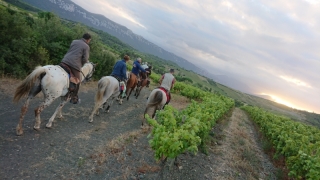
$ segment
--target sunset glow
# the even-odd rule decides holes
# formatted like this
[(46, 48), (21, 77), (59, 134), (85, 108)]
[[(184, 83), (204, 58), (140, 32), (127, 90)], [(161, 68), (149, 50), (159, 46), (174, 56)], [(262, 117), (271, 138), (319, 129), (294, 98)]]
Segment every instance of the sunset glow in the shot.
[(277, 103), (285, 105), (292, 108), (301, 110), (305, 110), (310, 112), (310, 111), (300, 107), (296, 105), (294, 105), (290, 102), (287, 100), (286, 100), (274, 95), (263, 93), (261, 93), (261, 95), (265, 95), (271, 97), (272, 101), (276, 102)]

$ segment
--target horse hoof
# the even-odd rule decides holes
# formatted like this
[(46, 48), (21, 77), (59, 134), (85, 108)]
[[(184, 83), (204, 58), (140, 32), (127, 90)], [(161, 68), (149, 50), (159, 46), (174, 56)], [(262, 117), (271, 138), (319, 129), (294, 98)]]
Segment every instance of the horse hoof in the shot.
[(40, 130), (40, 128), (33, 127), (33, 129), (39, 132)]
[(52, 129), (52, 125), (49, 126), (47, 123), (46, 128), (48, 129)]
[(16, 135), (19, 136), (23, 135), (23, 129), (18, 129), (20, 130), (16, 130)]

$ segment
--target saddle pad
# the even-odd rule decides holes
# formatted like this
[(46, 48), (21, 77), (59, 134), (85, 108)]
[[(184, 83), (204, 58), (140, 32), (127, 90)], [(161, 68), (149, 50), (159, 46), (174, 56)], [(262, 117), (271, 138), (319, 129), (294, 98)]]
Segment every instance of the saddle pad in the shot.
[(160, 89), (164, 92), (165, 92), (167, 98), (167, 102), (171, 101), (170, 100), (170, 97), (166, 89), (162, 87), (159, 87), (159, 89)]

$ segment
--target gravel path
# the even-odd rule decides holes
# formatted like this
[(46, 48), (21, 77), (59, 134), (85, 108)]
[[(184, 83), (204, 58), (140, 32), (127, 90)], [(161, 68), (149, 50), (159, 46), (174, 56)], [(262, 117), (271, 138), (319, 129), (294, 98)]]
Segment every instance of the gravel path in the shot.
[[(214, 127), (217, 131), (208, 146), (208, 155), (201, 153), (194, 154), (186, 153), (178, 156), (177, 162), (170, 171), (167, 164), (163, 167), (160, 162), (155, 161), (153, 152), (148, 143), (148, 135), (151, 129), (141, 129), (140, 127), (147, 96), (151, 90), (145, 88), (138, 99), (132, 97), (121, 105), (115, 101), (109, 113), (100, 113), (100, 116), (95, 116), (93, 123), (88, 123), (88, 118), (94, 105), (95, 83), (90, 87), (83, 87), (80, 91), (81, 104), (77, 105), (67, 104), (63, 109), (64, 119), (55, 119), (52, 129), (46, 129), (45, 125), (59, 103), (58, 99), (41, 113), (42, 123), (40, 132), (33, 131), (34, 119), (34, 110), (42, 98), (37, 97), (31, 102), (24, 123), (24, 136), (16, 136), (15, 129), (18, 122), (21, 107), (23, 102), (12, 104), (12, 95), (0, 88), (0, 140), (0, 179), (132, 179), (184, 179), (232, 179), (273, 178), (273, 166), (262, 152), (252, 125), (245, 114), (239, 109), (234, 110), (231, 117)], [(249, 145), (244, 147), (253, 147), (252, 154), (258, 158), (254, 162), (255, 168), (250, 168), (250, 173), (246, 173), (246, 169), (242, 170), (235, 160), (239, 159), (246, 159), (239, 145), (232, 145), (241, 143), (238, 132), (244, 132)], [(177, 97), (178, 101), (171, 104), (180, 108), (185, 100)], [(234, 132), (234, 128), (244, 128)]]

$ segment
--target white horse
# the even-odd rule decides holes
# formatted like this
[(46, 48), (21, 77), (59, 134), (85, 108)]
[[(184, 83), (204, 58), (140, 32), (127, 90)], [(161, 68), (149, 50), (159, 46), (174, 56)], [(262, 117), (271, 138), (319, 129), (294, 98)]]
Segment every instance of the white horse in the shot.
[[(20, 84), (17, 88), (15, 92), (13, 101), (17, 103), (20, 99), (28, 94), (26, 101), (21, 109), (21, 113), (19, 122), (16, 128), (17, 135), (23, 135), (23, 130), (22, 126), (24, 117), (27, 111), (30, 99), (37, 95), (42, 90), (44, 97), (44, 101), (35, 110), (35, 122), (34, 129), (39, 131), (41, 122), (40, 113), (47, 107), (56, 99), (61, 96), (61, 103), (56, 109), (54, 113), (46, 125), (47, 128), (50, 128), (55, 117), (59, 111), (59, 118), (62, 118), (61, 110), (65, 103), (71, 99), (70, 94), (68, 90), (69, 84), (69, 76), (67, 72), (58, 65), (48, 65), (44, 66), (39, 66), (35, 68), (33, 72), (26, 77)], [(81, 72), (81, 82), (85, 80), (89, 80), (92, 76), (95, 69), (95, 64), (90, 62), (83, 65)]]
[(167, 101), (167, 97), (165, 92), (162, 90), (158, 88), (155, 88), (150, 94), (148, 98), (146, 108), (144, 112), (144, 117), (142, 121), (142, 126), (144, 126), (145, 120), (145, 116), (148, 112), (149, 109), (152, 108), (154, 109), (152, 114), (151, 117), (152, 118), (156, 117), (155, 116), (156, 111), (159, 110), (163, 109)]
[[(114, 99), (119, 97), (120, 98), (120, 102), (119, 103), (121, 104), (123, 99), (122, 98), (120, 94), (120, 93), (119, 81), (115, 78), (112, 76), (103, 76), (98, 82), (98, 90), (95, 96), (95, 105), (91, 114), (89, 117), (89, 122), (93, 122), (93, 118), (94, 114), (99, 115), (99, 110), (102, 106), (102, 109), (105, 109), (105, 112), (109, 112), (109, 109), (110, 107), (113, 103)], [(125, 84), (125, 82), (121, 81), (120, 84), (126, 85)], [(107, 102), (108, 104), (107, 108), (104, 107)]]

